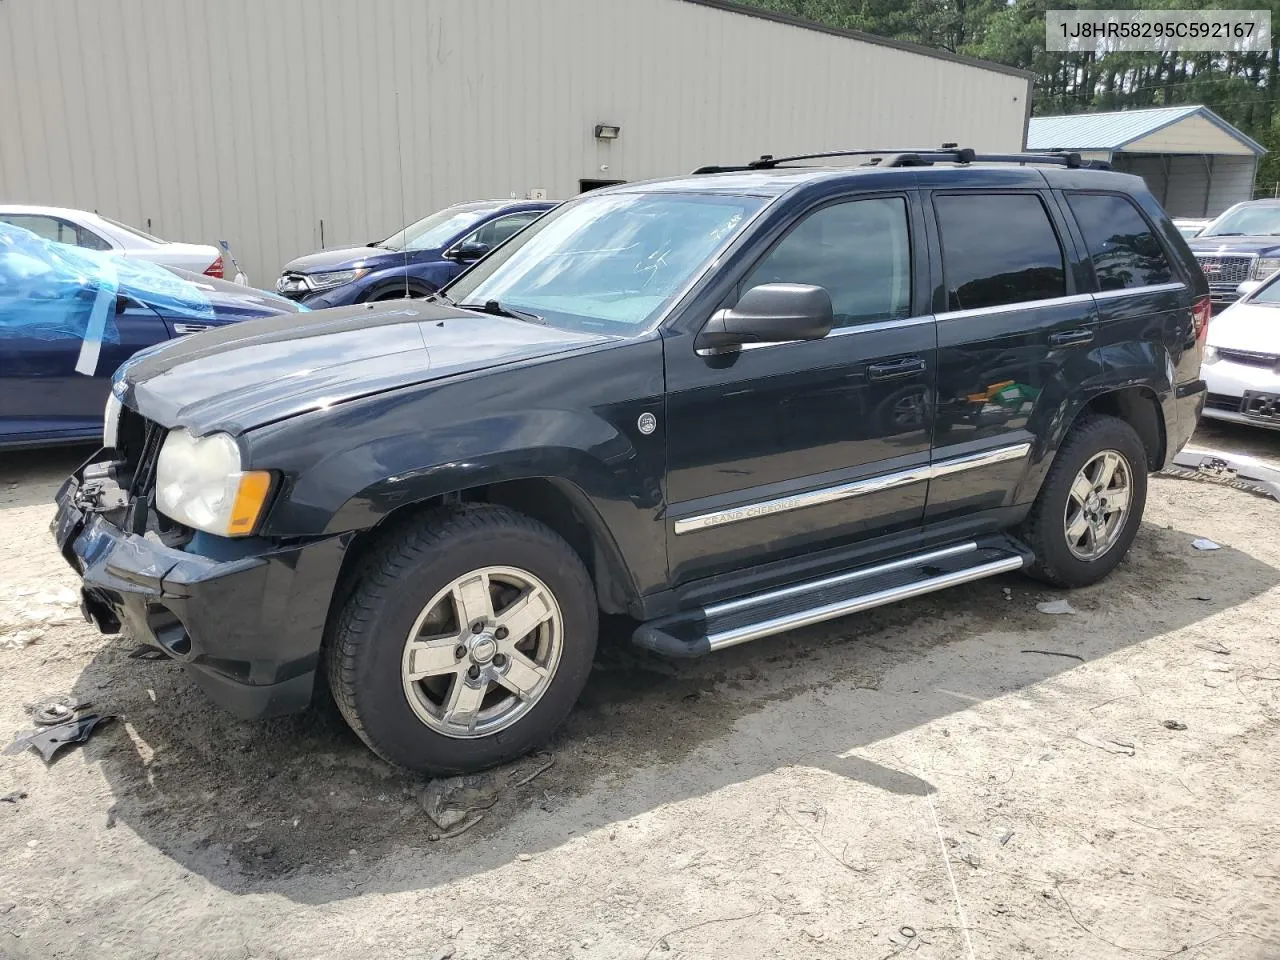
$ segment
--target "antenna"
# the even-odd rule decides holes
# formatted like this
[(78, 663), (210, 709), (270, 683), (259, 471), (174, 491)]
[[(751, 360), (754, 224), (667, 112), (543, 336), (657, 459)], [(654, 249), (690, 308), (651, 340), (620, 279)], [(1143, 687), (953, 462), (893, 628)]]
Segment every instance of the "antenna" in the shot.
[(400, 96), (398, 89), (395, 94), (396, 122), (396, 141), (399, 171), (399, 178), (400, 198), (402, 210), (402, 221), (404, 233), (404, 243), (402, 247), (403, 261), (404, 295), (407, 300), (410, 294), (408, 267), (408, 237), (407, 233), (408, 217), (405, 189), (403, 154), (401, 136)]

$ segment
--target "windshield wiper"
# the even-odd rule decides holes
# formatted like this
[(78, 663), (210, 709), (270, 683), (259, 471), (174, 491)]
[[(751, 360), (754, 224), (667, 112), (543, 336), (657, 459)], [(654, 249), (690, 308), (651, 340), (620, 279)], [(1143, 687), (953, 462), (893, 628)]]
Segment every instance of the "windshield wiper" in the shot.
[(501, 305), (496, 299), (491, 299), (482, 304), (455, 304), (460, 308), (516, 319), (543, 325), (548, 324), (541, 316), (528, 312)]
[(1230, 237), (1245, 236), (1245, 234), (1240, 232), (1222, 232), (1224, 233), (1204, 234), (1200, 236), (1219, 237)]

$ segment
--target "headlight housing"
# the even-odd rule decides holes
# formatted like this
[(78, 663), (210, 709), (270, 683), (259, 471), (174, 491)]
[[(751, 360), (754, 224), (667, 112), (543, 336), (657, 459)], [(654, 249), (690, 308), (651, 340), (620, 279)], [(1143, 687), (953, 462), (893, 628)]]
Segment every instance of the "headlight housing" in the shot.
[(306, 281), (312, 290), (317, 292), (350, 283), (364, 276), (370, 271), (366, 268), (361, 269), (345, 270), (314, 274), (307, 276)]
[(1211, 364), (1215, 362), (1220, 358), (1216, 347), (1207, 345), (1204, 349), (1202, 362), (1206, 364)]
[(104, 412), (103, 429), (103, 446), (107, 448), (114, 448), (118, 441), (119, 425), (122, 408), (121, 402), (112, 391), (108, 396)]
[(1280, 270), (1280, 257), (1260, 257), (1255, 262), (1253, 270), (1253, 279), (1263, 280), (1268, 278), (1275, 273)]
[(161, 449), (157, 465), (156, 508), (166, 516), (195, 529), (223, 536), (243, 536), (253, 533), (264, 508), (271, 486), (271, 474), (266, 471), (242, 471), (239, 448), (232, 437), (222, 432), (198, 438), (183, 427), (170, 431)]

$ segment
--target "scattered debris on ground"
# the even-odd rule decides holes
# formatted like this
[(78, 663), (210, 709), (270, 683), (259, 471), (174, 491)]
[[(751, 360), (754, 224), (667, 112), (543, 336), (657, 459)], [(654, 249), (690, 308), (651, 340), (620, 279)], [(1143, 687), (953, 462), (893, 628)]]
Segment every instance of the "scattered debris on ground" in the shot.
[(1101, 739), (1085, 733), (1076, 733), (1076, 739), (1083, 743), (1114, 754), (1120, 754), (1134, 756), (1136, 752), (1135, 744), (1109, 739)]
[(1280, 470), (1255, 457), (1195, 447), (1188, 447), (1175, 455), (1171, 465), (1162, 472), (1166, 476), (1219, 484), (1280, 500)]
[(1074, 614), (1077, 612), (1066, 599), (1058, 599), (1050, 601), (1042, 602), (1036, 604), (1036, 609), (1041, 613), (1053, 615), (1061, 615)]
[(56, 725), (42, 726), (19, 734), (15, 740), (3, 750), (3, 755), (16, 755), (28, 749), (36, 750), (47, 766), (64, 747), (87, 742), (96, 729), (115, 718), (110, 715), (88, 714)]

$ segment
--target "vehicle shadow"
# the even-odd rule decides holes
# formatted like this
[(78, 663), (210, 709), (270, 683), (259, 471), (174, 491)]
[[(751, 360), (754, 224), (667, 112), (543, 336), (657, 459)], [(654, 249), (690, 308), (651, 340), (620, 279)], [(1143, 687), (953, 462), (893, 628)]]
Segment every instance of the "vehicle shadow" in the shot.
[[(390, 767), (368, 751), (328, 705), (296, 717), (255, 724), (234, 721), (209, 703), (175, 663), (132, 660), (127, 638), (105, 644), (79, 677), (73, 693), (123, 717), (84, 746), (86, 760), (99, 764), (114, 797), (107, 823), (123, 824), (188, 870), (232, 892), (277, 892), (298, 902), (324, 903), (374, 891), (430, 890), (663, 806), (794, 766), (823, 770), (899, 796), (921, 795), (934, 789), (918, 771), (849, 754), (917, 727), (1035, 684), (1247, 601), (1280, 583), (1280, 570), (1227, 546), (1209, 555), (1189, 549), (1193, 534), (1146, 523), (1126, 561), (1105, 583), (1066, 595), (1017, 576), (995, 579), (750, 644), (694, 662), (664, 662), (626, 646), (627, 623), (608, 622), (587, 692), (548, 750), (554, 765), (524, 784), (547, 760), (534, 757), (484, 776), (484, 783), (498, 788), (498, 801), (471, 831), (440, 841), (420, 802), (427, 780)], [(1069, 595), (1076, 617), (1055, 617), (1036, 611), (1036, 601)], [(377, 863), (394, 855), (396, 870), (378, 870)]]

